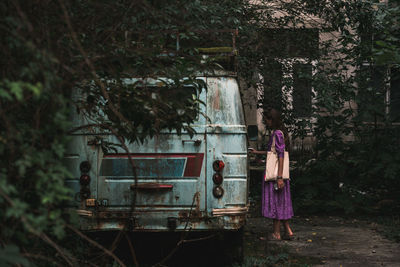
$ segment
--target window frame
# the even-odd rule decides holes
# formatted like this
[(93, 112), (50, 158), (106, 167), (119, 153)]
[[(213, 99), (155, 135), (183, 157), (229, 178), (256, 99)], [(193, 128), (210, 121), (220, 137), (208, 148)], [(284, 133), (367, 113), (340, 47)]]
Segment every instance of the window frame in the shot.
[[(391, 82), (392, 78), (391, 71), (392, 67), (388, 66), (385, 66), (386, 70), (384, 74), (383, 81), (383, 89), (382, 87), (383, 95), (383, 113), (384, 115), (383, 120), (376, 120), (378, 121), (362, 119), (362, 123), (366, 125), (381, 125), (385, 124), (385, 121), (390, 121), (392, 126), (400, 126), (400, 121), (391, 121), (391, 87)], [(369, 62), (363, 62), (359, 68), (359, 72), (362, 67), (374, 67), (374, 64)], [(360, 109), (360, 108), (357, 104), (357, 110), (359, 113)], [(374, 88), (377, 89), (381, 89), (379, 88)]]

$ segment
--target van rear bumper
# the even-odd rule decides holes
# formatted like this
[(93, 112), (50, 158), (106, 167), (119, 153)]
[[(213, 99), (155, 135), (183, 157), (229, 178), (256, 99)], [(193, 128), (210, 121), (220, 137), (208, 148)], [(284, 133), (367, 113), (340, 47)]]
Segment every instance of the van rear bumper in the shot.
[(131, 212), (129, 210), (115, 209), (109, 209), (100, 211), (92, 210), (77, 210), (80, 220), (80, 229), (86, 231), (97, 231), (120, 230), (124, 229), (128, 231), (148, 231), (152, 232), (173, 231), (197, 231), (230, 230), (236, 230), (241, 228), (245, 224), (248, 211), (248, 207), (232, 207), (234, 208), (214, 209), (210, 213), (194, 210), (162, 210), (152, 211), (146, 210)]

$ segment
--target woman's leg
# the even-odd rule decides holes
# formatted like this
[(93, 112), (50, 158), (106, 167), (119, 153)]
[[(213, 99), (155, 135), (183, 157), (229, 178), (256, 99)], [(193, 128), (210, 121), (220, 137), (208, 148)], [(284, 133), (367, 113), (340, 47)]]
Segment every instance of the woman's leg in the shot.
[(274, 219), (273, 220), (273, 235), (275, 239), (281, 239), (280, 232), (280, 220)]
[(287, 235), (292, 236), (293, 234), (293, 232), (290, 227), (289, 222), (288, 220), (283, 220), (284, 228)]

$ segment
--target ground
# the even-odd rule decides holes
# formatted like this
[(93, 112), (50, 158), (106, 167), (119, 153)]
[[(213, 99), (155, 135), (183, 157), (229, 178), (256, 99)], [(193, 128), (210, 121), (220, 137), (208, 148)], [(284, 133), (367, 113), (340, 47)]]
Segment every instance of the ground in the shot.
[[(314, 266), (333, 267), (360, 267), (385, 266), (389, 267), (400, 266), (400, 244), (390, 240), (383, 236), (383, 225), (373, 222), (377, 220), (364, 220), (334, 216), (295, 216), (290, 222), (296, 238), (290, 241), (271, 241), (267, 238), (272, 228), (272, 220), (260, 216), (259, 207), (253, 206), (244, 229), (244, 262), (240, 264), (228, 262), (232, 255), (236, 255), (230, 248), (228, 239), (224, 239), (221, 235), (212, 234), (212, 238), (207, 238), (201, 233), (193, 234), (186, 239), (199, 241), (185, 243), (177, 249), (170, 259), (158, 266), (179, 267), (223, 267), (267, 267), (271, 266), (300, 267)], [(167, 233), (127, 233), (132, 241), (140, 266), (153, 266), (175, 250), (176, 245), (181, 238), (181, 234)], [(131, 252), (125, 238), (123, 238), (115, 252), (128, 266), (134, 266)], [(102, 257), (96, 256), (100, 251), (96, 250), (97, 254), (89, 255), (90, 262), (95, 263), (99, 266), (104, 266), (104, 262), (111, 261), (109, 266), (117, 266), (111, 264), (112, 259), (103, 255)], [(118, 233), (103, 234), (103, 244), (108, 248)], [(96, 240), (100, 241), (98, 235)]]
[[(296, 266), (361, 266), (365, 267), (374, 266), (400, 266), (400, 244), (389, 240), (382, 236), (379, 231), (380, 227), (378, 224), (356, 219), (345, 219), (340, 217), (326, 216), (315, 216), (311, 217), (297, 216), (290, 221), (295, 235), (295, 239), (291, 241), (268, 241), (267, 235), (271, 232), (272, 226), (272, 221), (257, 215), (254, 211), (245, 228), (245, 265), (248, 265), (249, 259), (258, 259), (258, 262), (267, 255), (275, 254), (275, 259), (270, 257), (270, 261), (279, 262), (279, 257), (286, 257), (282, 262)], [(250, 264), (253, 266), (262, 266), (262, 264)]]

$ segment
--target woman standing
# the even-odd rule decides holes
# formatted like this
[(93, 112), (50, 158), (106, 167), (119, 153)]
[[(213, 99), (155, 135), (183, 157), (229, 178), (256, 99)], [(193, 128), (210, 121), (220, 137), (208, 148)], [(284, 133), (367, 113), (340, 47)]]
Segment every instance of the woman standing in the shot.
[[(270, 109), (265, 116), (265, 122), (268, 127), (273, 130), (268, 143), (267, 150), (268, 151), (258, 151), (250, 148), (250, 152), (256, 154), (267, 154), (267, 152), (271, 150), (273, 139), (275, 139), (275, 149), (279, 158), (278, 169), (278, 175), (275, 181), (265, 181), (264, 176), (262, 182), (262, 216), (273, 219), (273, 232), (270, 237), (271, 240), (292, 239), (293, 235), (294, 235), (290, 227), (288, 220), (293, 217), (293, 212), (290, 188), (290, 183), (289, 179), (282, 180), (284, 155), (285, 147), (288, 147), (288, 136), (287, 131), (282, 122), (280, 112), (274, 109)], [(286, 233), (281, 238), (280, 227), (282, 221)], [(276, 183), (277, 189), (273, 187)]]

